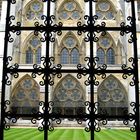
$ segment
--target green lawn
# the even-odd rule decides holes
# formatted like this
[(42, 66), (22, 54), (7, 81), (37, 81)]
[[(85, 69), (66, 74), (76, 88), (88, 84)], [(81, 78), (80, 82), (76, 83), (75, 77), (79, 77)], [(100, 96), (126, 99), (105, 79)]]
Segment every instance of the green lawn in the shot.
[[(37, 129), (32, 128), (11, 128), (10, 130), (6, 131), (5, 132), (5, 139), (3, 140), (43, 140), (43, 132), (38, 131)], [(55, 129), (54, 131), (50, 132), (49, 133), (49, 140), (90, 140), (90, 133), (85, 132), (83, 129)], [(95, 135), (95, 140), (135, 140), (136, 138), (135, 133), (131, 132), (130, 131), (130, 130), (110, 129), (105, 129), (98, 132), (96, 132)]]

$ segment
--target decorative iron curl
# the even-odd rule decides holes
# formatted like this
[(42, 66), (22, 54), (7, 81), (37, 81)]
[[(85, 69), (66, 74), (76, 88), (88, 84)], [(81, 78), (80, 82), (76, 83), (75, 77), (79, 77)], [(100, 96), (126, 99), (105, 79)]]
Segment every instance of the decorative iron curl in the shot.
[(10, 62), (11, 60), (12, 62), (12, 57), (10, 56), (9, 55), (6, 59), (6, 63), (7, 75), (5, 77), (5, 81), (2, 82), (5, 82), (6, 85), (11, 85), (11, 81), (8, 75), (9, 72), (14, 78), (18, 78), (19, 75), (17, 71), (19, 67), (20, 66), (16, 63), (13, 65), (9, 66)]
[[(34, 72), (31, 74), (33, 78), (36, 78), (37, 75), (43, 75), (42, 77), (42, 81), (39, 82), (40, 85), (43, 86), (45, 85), (46, 79), (46, 73), (48, 73), (48, 84), (52, 86), (54, 83), (54, 81), (53, 80), (55, 75), (59, 78), (63, 77), (62, 76), (61, 71), (62, 65), (60, 64), (55, 65), (57, 66), (53, 66), (54, 60), (55, 60), (54, 57), (50, 57), (47, 61), (45, 57), (41, 57), (41, 60), (43, 64), (43, 67), (40, 66), (36, 64), (33, 65)], [(46, 69), (47, 66), (47, 71)], [(48, 63), (48, 67), (47, 65)]]
[(12, 123), (16, 123), (18, 118), (16, 118), (14, 114), (13, 115), (10, 111), (6, 111), (8, 110), (8, 106), (10, 105), (10, 101), (8, 99), (7, 101), (6, 99), (4, 108), (5, 112), (5, 116), (3, 124), (4, 122), (4, 128), (5, 130), (9, 130), (10, 128), (10, 124)]
[(130, 121), (131, 122), (133, 123), (133, 126), (130, 127), (130, 131), (133, 132), (137, 131), (136, 130), (136, 119), (135, 121), (136, 115), (136, 103), (135, 102), (131, 102), (130, 105), (132, 108), (133, 106), (133, 113), (127, 113), (127, 115), (128, 117), (123, 120), (124, 125), (128, 125)]
[(122, 79), (127, 79), (129, 77), (133, 75), (132, 80), (131, 82), (130, 80), (130, 86), (134, 86), (136, 83), (135, 77), (133, 73), (135, 66), (134, 59), (135, 58), (131, 57), (127, 60), (132, 63), (131, 66), (133, 67), (129, 67), (125, 64), (124, 64), (121, 66), (122, 70), (127, 70), (130, 72), (124, 73), (123, 73), (122, 77), (124, 78)]
[[(38, 123), (36, 122), (39, 121), (38, 130), (40, 131), (44, 131), (46, 126), (47, 126), (47, 127), (49, 131), (53, 131), (54, 129), (53, 125), (52, 127), (52, 122), (54, 122), (58, 124), (62, 123), (61, 122), (61, 119), (56, 116), (50, 117), (49, 118), (46, 123), (44, 119), (45, 119), (45, 113), (44, 115), (45, 108), (45, 104), (42, 100), (39, 104), (39, 106), (43, 107), (42, 108), (42, 112), (38, 111), (37, 113), (34, 113), (34, 116), (37, 116), (33, 118), (32, 117), (31, 122), (34, 124)], [(54, 105), (54, 104), (51, 100), (48, 104), (48, 111), (48, 115), (51, 115), (52, 113), (49, 113), (50, 112), (51, 112), (51, 108), (53, 107), (50, 107)]]

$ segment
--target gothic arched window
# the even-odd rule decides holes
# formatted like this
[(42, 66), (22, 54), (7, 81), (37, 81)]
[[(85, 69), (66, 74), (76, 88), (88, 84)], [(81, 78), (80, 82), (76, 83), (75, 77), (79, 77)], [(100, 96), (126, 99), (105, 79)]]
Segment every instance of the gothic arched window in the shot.
[[(98, 110), (101, 114), (105, 112), (109, 115), (111, 116), (112, 115), (124, 115), (128, 110), (128, 99), (125, 88), (124, 87), (120, 82), (118, 79), (111, 75), (107, 77), (101, 84), (98, 88), (98, 98), (99, 106)], [(112, 120), (111, 118), (110, 120)]]
[(13, 113), (22, 114), (32, 114), (38, 111), (39, 111), (39, 87), (37, 83), (28, 75), (25, 75), (15, 86), (12, 92), (11, 101), (11, 110)]
[(98, 17), (98, 19), (106, 20), (110, 20), (115, 19), (116, 15), (116, 13), (113, 7), (115, 7), (111, 4), (112, 3), (107, 0), (99, 0), (96, 5), (96, 14)]
[(58, 113), (68, 115), (75, 115), (79, 113), (81, 113), (85, 110), (84, 105), (84, 98), (83, 93), (84, 93), (82, 88), (79, 82), (74, 78), (70, 75), (68, 75), (62, 79), (60, 83), (58, 83), (58, 85), (54, 92), (54, 98), (53, 96), (54, 103), (54, 107), (53, 109), (54, 113)]
[(64, 20), (79, 20), (81, 17), (81, 11), (78, 5), (75, 1), (70, 0), (68, 1), (63, 3), (61, 6), (58, 15), (59, 13), (59, 19)]
[(25, 14), (27, 19), (30, 20), (41, 19), (41, 17), (43, 14), (43, 3), (38, 0), (32, 0), (28, 6), (27, 6), (26, 10), (26, 14)]
[(79, 48), (77, 47), (78, 45), (77, 46), (78, 41), (76, 40), (74, 36), (70, 35), (69, 35), (65, 37), (62, 42), (62, 49), (60, 53), (60, 63), (63, 64), (78, 64), (80, 59), (79, 56), (80, 58), (79, 53)]
[(25, 57), (26, 60), (25, 60), (26, 64), (30, 64), (35, 63), (40, 64), (41, 62), (41, 43), (40, 38), (36, 36), (32, 36), (27, 42), (26, 51), (25, 50), (26, 55), (26, 59)]
[(68, 55), (68, 50), (65, 48), (64, 48), (61, 53), (60, 58), (61, 56), (61, 64), (68, 64), (69, 60), (68, 62), (69, 53)]
[(104, 36), (100, 36), (99, 39), (98, 43), (97, 44), (97, 56), (99, 59), (98, 64), (115, 64), (115, 46), (112, 39), (109, 34), (108, 34)]
[(115, 64), (115, 54), (113, 49), (111, 47), (109, 50), (108, 48), (107, 55), (107, 64)]
[(71, 53), (71, 64), (78, 64), (79, 62), (79, 51), (75, 48), (74, 48)]

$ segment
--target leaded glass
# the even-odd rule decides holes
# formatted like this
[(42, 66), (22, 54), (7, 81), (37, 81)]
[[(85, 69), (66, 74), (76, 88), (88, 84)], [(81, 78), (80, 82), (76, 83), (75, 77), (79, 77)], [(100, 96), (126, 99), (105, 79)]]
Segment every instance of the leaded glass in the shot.
[(81, 98), (81, 94), (79, 90), (77, 89), (73, 89), (75, 90), (72, 90), (71, 96), (72, 100), (77, 101)]
[(35, 17), (35, 13), (32, 11), (28, 11), (26, 14), (27, 19), (31, 20)]
[(105, 15), (107, 19), (111, 19), (109, 20), (114, 19), (114, 12), (113, 11), (109, 11), (105, 13), (107, 14)]
[(67, 47), (75, 47), (76, 43), (76, 40), (72, 37), (69, 36), (69, 38), (68, 36), (64, 42)]
[(71, 64), (78, 64), (79, 62), (79, 51), (75, 48), (74, 48), (71, 53)]
[(27, 89), (31, 89), (33, 85), (31, 79), (25, 79), (22, 83), (22, 87)]
[(67, 11), (61, 11), (60, 14), (60, 18), (63, 19), (67, 19), (69, 17)]
[(33, 4), (32, 2), (31, 9), (35, 11), (40, 11), (42, 7), (42, 5), (38, 2), (34, 2)]
[(26, 64), (32, 64), (33, 62), (33, 53), (31, 49), (32, 48), (28, 48), (28, 50), (26, 50)]
[(99, 59), (98, 64), (104, 64), (105, 62), (105, 54), (103, 49), (99, 48), (97, 51), (97, 56)]
[(35, 37), (34, 37), (30, 40), (30, 44), (35, 48), (40, 44), (40, 42), (39, 38)]
[(113, 49), (111, 47), (107, 52), (107, 64), (115, 64), (115, 54)]
[(40, 46), (37, 50), (36, 55), (36, 63), (39, 64), (41, 63), (41, 49)]
[(21, 100), (25, 98), (25, 94), (23, 89), (20, 89), (18, 90), (16, 95), (17, 99), (20, 99)]
[(102, 2), (98, 4), (98, 6), (101, 11), (105, 11), (109, 10), (110, 6), (111, 5), (107, 2)]
[(65, 9), (69, 11), (73, 11), (76, 7), (76, 4), (73, 2), (67, 2), (65, 5)]
[(101, 101), (106, 102), (110, 100), (110, 95), (108, 90), (104, 89), (102, 89), (99, 94), (99, 97)]
[(61, 88), (58, 90), (57, 97), (59, 100), (60, 101), (66, 101), (68, 97), (67, 95), (67, 91), (64, 89)]
[(60, 55), (61, 63), (62, 64), (68, 64), (69, 63), (68, 56), (69, 58), (68, 50), (65, 48), (64, 48), (61, 53)]
[(36, 91), (36, 89), (32, 89), (30, 92), (30, 98), (33, 100), (39, 99), (36, 97), (38, 97)]
[(106, 80), (104, 84), (107, 89), (110, 90), (115, 90), (113, 89), (117, 88), (118, 84), (117, 81), (112, 78), (108, 78), (110, 79)]
[(98, 19), (107, 20), (107, 19), (111, 20), (114, 19), (116, 14), (114, 13), (116, 13), (114, 9), (112, 4), (108, 1), (99, 1), (96, 6), (96, 14), (98, 17)]
[(98, 16), (98, 19), (102, 19), (103, 17), (103, 13), (100, 11), (96, 11), (96, 15)]
[(111, 95), (113, 100), (117, 102), (119, 102), (123, 100), (124, 96), (124, 95), (121, 90), (122, 89), (115, 89), (112, 93)]
[(66, 78), (68, 79), (65, 79), (63, 83), (62, 83), (65, 89), (73, 89), (74, 88), (76, 84), (75, 83), (71, 78)]
[(73, 11), (72, 14), (72, 18), (75, 19), (79, 19), (80, 18), (80, 14), (79, 11)]
[(28, 6), (26, 13), (26, 16), (28, 20), (39, 19), (41, 19), (41, 17), (43, 14), (43, 6), (41, 2), (37, 1), (34, 2), (33, 0)]
[(101, 46), (106, 47), (110, 47), (111, 43), (110, 39), (106, 37), (104, 37), (100, 39), (99, 44)]

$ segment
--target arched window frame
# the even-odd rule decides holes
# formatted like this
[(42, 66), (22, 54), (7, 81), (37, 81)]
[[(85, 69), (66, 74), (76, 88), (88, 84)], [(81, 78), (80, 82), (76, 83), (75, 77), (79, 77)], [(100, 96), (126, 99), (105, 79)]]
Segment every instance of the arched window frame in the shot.
[[(102, 36), (100, 36), (98, 41), (97, 44), (97, 56), (99, 59), (98, 64), (103, 64), (114, 65), (116, 64), (116, 55), (117, 51), (116, 50), (116, 46), (111, 36), (107, 33), (106, 35)], [(114, 55), (113, 57), (112, 55), (113, 60), (112, 61), (108, 61), (108, 52), (109, 50), (113, 50), (112, 51)], [(99, 50), (103, 50), (104, 54), (104, 56), (102, 56), (101, 57), (101, 53), (99, 58), (98, 51)], [(100, 56), (102, 60), (103, 58), (104, 57), (104, 63), (102, 63), (103, 61), (100, 60)]]
[[(38, 0), (33, 0), (28, 3), (27, 4), (25, 8), (25, 16), (26, 20), (30, 20), (28, 21), (35, 20), (41, 20), (41, 16), (43, 15), (43, 2), (42, 2)], [(40, 4), (40, 8), (38, 10), (34, 9), (33, 5), (36, 4), (38, 4), (36, 3)], [(31, 19), (30, 17), (29, 19), (29, 14), (31, 16), (32, 15)]]
[[(108, 0), (99, 0), (96, 4), (96, 15), (97, 15), (99, 20), (115, 20), (116, 16), (116, 11), (114, 6), (113, 3), (112, 3)], [(113, 14), (111, 16), (113, 17), (109, 17), (109, 14)], [(101, 6), (102, 3), (102, 8)]]
[[(58, 18), (64, 22), (64, 21), (69, 20), (81, 20), (82, 15), (82, 11), (79, 4), (75, 1), (73, 0), (70, 0), (63, 2), (60, 6), (58, 10)], [(71, 6), (68, 7), (68, 3), (70, 5), (71, 3)], [(77, 15), (79, 16), (76, 16)]]
[[(79, 48), (80, 50), (79, 46), (79, 42), (77, 38), (72, 34), (67, 34), (62, 40), (60, 47), (61, 45), (61, 47), (59, 51), (60, 53), (60, 63), (63, 64), (76, 64), (80, 63), (80, 53)], [(62, 53), (64, 49), (66, 49), (68, 53), (67, 63), (63, 63), (62, 58)], [(78, 53), (77, 53), (79, 57), (78, 59), (77, 57), (77, 63), (72, 60), (72, 56), (73, 50), (77, 50)]]
[[(24, 51), (25, 53), (25, 63), (28, 64), (36, 64), (34, 63), (40, 64), (41, 62), (41, 44), (40, 37), (38, 36), (32, 35), (26, 42)], [(27, 58), (27, 54), (29, 49), (32, 54), (29, 56), (33, 57), (29, 59), (31, 60), (27, 60), (28, 56)]]
[(39, 101), (40, 97), (39, 96), (40, 88), (37, 82), (33, 79), (27, 74), (28, 75), (23, 76), (15, 85), (12, 91), (11, 98), (11, 107), (10, 105), (11, 110), (13, 113), (24, 114), (32, 114), (38, 111), (39, 111)]
[[(113, 115), (124, 115), (124, 113), (127, 113), (128, 109), (128, 96), (125, 88), (121, 82), (114, 76), (113, 75), (109, 75), (99, 86), (97, 90), (97, 97), (99, 105), (98, 108), (98, 112), (102, 114), (105, 112), (110, 116)], [(113, 118), (112, 118), (108, 120), (113, 120)], [(119, 120), (121, 120), (120, 118)]]
[(59, 82), (55, 88), (53, 96), (54, 107), (53, 110), (56, 114), (58, 110), (59, 112), (59, 113), (67, 115), (72, 115), (80, 113), (80, 111), (83, 111), (84, 113), (85, 109), (84, 103), (85, 99), (84, 90), (78, 80), (72, 76), (73, 75), (68, 74)]

